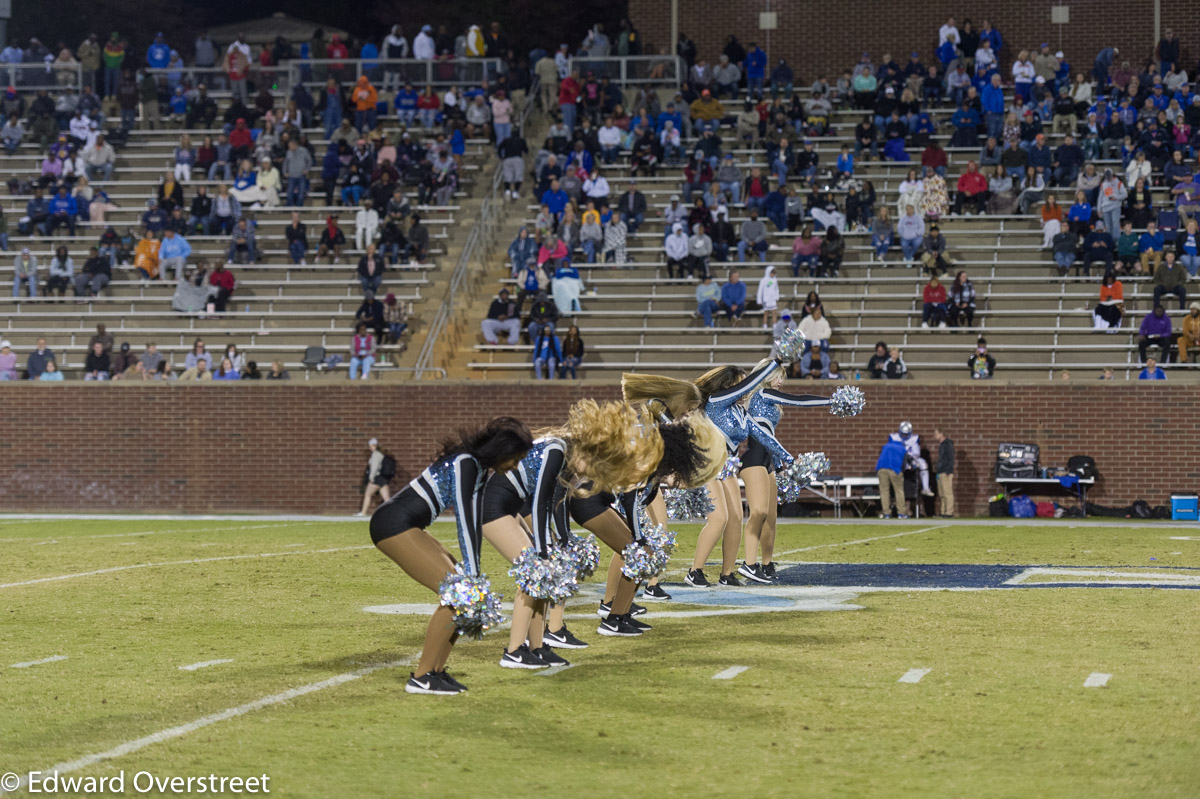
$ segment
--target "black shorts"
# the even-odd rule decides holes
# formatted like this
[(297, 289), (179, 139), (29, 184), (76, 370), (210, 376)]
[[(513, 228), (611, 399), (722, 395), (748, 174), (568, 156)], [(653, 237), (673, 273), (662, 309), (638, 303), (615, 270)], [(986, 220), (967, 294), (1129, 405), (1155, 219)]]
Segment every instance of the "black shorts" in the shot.
[(481, 517), (481, 523), (486, 524), (501, 518), (515, 516), (522, 511), (523, 499), (506, 475), (494, 475), (487, 480), (483, 495)]
[(428, 503), (409, 485), (390, 500), (379, 507), (372, 516), (370, 522), (370, 532), (373, 543), (377, 544), (381, 541), (413, 529), (427, 529), (434, 521)]
[(378, 476), (372, 480), (372, 483), (379, 486), (386, 486), (390, 484), (392, 478), (381, 477), (383, 476)]
[(741, 472), (752, 467), (765, 467), (769, 473), (775, 472), (774, 457), (770, 451), (755, 438), (750, 437), (747, 449), (741, 457)]
[(578, 524), (583, 525), (610, 509), (616, 498), (613, 494), (606, 492), (600, 492), (590, 497), (579, 497), (573, 496), (568, 499), (571, 518)]

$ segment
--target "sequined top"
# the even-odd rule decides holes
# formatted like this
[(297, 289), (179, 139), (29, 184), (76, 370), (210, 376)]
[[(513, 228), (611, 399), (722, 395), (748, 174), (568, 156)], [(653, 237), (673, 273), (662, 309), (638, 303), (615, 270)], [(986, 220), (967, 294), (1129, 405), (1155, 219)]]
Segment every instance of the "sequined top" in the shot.
[(507, 475), (519, 495), (524, 498), (531, 498), (534, 542), (540, 553), (546, 554), (552, 543), (550, 524), (555, 524), (561, 537), (565, 537), (568, 531), (566, 524), (566, 502), (560, 502), (561, 512), (556, 514), (553, 501), (556, 488), (565, 465), (566, 441), (556, 437), (546, 437), (535, 440), (531, 449), (515, 470)]
[(409, 484), (410, 488), (427, 503), (434, 519), (446, 508), (454, 507), (460, 550), (465, 569), (471, 574), (479, 575), (482, 537), (480, 506), (487, 472), (472, 455), (462, 453), (431, 465)]
[(750, 418), (747, 412), (738, 402), (757, 389), (778, 366), (772, 362), (756, 370), (736, 385), (723, 391), (710, 395), (705, 407), (706, 414), (726, 438), (727, 448), (730, 454), (735, 454), (738, 448), (750, 434)]
[(768, 388), (756, 393), (751, 399), (748, 413), (754, 422), (748, 433), (774, 456), (777, 466), (791, 462), (793, 458), (773, 434), (781, 418), (780, 405), (795, 407), (818, 407), (831, 405), (831, 399), (815, 395), (794, 395)]

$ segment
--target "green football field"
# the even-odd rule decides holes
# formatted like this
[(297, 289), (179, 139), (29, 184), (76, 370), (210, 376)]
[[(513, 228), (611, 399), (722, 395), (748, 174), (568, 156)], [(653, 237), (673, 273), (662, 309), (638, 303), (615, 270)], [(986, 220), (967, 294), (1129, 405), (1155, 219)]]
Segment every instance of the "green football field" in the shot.
[[(694, 796), (883, 797), (1200, 797), (1200, 590), (1200, 526), (952, 524), (935, 520), (779, 526), (779, 586), (694, 590), (681, 584), (698, 527), (680, 524), (670, 603), (647, 604), (652, 631), (634, 640), (596, 635), (596, 585), (589, 583), (568, 608), (568, 624), (591, 648), (566, 654), (573, 666), (549, 672), (510, 671), (497, 666), (506, 631), (457, 645), (448, 669), (471, 689), (456, 698), (404, 694), (433, 598), (370, 546), (366, 522), (317, 521), (0, 520), (0, 770), (6, 788), (33, 771), (77, 779), (125, 776), (125, 795), (142, 795), (148, 779), (268, 776), (270, 794), (288, 797)], [(507, 599), (514, 589), (496, 552), (485, 547), (485, 569)], [(435, 535), (452, 542), (453, 524), (438, 523)]]

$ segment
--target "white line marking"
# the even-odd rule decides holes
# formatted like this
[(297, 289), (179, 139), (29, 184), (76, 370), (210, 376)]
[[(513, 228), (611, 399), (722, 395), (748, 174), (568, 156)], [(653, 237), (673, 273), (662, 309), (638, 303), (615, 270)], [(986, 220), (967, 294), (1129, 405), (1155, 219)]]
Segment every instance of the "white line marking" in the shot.
[(550, 676), (575, 667), (579, 665), (578, 663), (568, 663), (570, 664), (552, 666), (546, 669), (540, 670), (535, 673), (540, 676)]
[[(316, 522), (297, 522), (290, 524), (266, 524), (183, 529), (152, 530), (111, 534), (100, 534), (75, 536), (71, 538), (84, 539), (102, 539), (128, 537), (135, 537), (165, 534), (203, 532), (217, 532), (268, 529), (290, 529), (297, 524), (312, 524)], [(34, 537), (25, 538), (10, 538), (0, 539), (0, 542), (9, 543), (27, 542)], [(122, 517), (111, 517), (115, 520), (122, 520)], [(51, 542), (47, 541), (41, 543), (58, 543), (57, 541)]]
[(905, 548), (897, 547), (896, 550), (898, 552), (904, 552), (909, 551)]
[(234, 662), (233, 659), (214, 659), (216, 660), (205, 661), (179, 667), (179, 670), (188, 671), (194, 671), (216, 665)]
[(45, 541), (41, 541), (34, 544), (32, 546), (52, 545), (60, 543), (56, 540), (47, 540)]
[(186, 565), (244, 559), (275, 557), (329, 553), (367, 549), (374, 549), (373, 545), (363, 545), (361, 546), (342, 547), (308, 551), (277, 552), (236, 555), (153, 563), (146, 563), (106, 568), (92, 571), (40, 578), (19, 582), (0, 584), (1, 589), (107, 574), (129, 570), (178, 565)]
[(731, 680), (748, 670), (749, 670), (750, 666), (733, 666), (714, 675), (711, 679), (718, 680)]
[[(1162, 585), (1200, 585), (1200, 572), (1194, 572), (1181, 574), (1162, 571), (1147, 572), (1129, 571), (1121, 571), (1110, 569), (1073, 569), (1042, 567), (1032, 567), (1023, 571), (1006, 581), (1004, 585), (1053, 585), (1066, 582), (1089, 582), (1113, 584), (1134, 583), (1154, 583)], [(1033, 579), (1039, 577), (1067, 577), (1076, 579), (1064, 580)]]
[(44, 659), (32, 661), (13, 664), (9, 667), (23, 669), (38, 665), (66, 660), (68, 657), (64, 655), (56, 655)]
[(1106, 673), (1091, 673), (1084, 683), (1082, 687), (1096, 688), (1105, 687), (1113, 675)]
[(775, 553), (775, 557), (780, 557), (792, 554), (820, 549), (861, 544), (887, 539), (912, 535), (943, 529), (949, 525), (939, 525), (916, 530), (857, 540), (817, 545), (789, 550)]
[(1192, 541), (1200, 541), (1200, 536), (1169, 536), (1169, 540)]
[[(411, 665), (413, 658), (373, 665), (295, 688), (212, 714), (178, 726), (168, 728), (135, 740), (124, 743), (105, 751), (55, 765), (42, 771), (49, 772), (70, 773), (92, 766), (103, 761), (114, 759), (133, 753), (152, 745), (184, 736), (202, 728), (267, 707), (350, 682), (380, 670)], [(28, 778), (27, 772), (14, 790), (18, 791), (26, 786)]]
[(899, 683), (908, 683), (912, 684), (919, 683), (922, 679), (925, 676), (933, 670), (930, 669), (910, 669), (903, 675), (898, 680)]

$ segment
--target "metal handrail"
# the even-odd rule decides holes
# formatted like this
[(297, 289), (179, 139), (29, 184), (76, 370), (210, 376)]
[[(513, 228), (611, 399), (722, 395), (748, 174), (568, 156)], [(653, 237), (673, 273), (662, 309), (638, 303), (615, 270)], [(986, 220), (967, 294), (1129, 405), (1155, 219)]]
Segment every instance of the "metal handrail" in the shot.
[(385, 83), (402, 85), (407, 82), (419, 87), (476, 86), (499, 75), (504, 64), (497, 58), (403, 59), (374, 58), (370, 59), (353, 58), (327, 59), (291, 59), (279, 67), (288, 70), (289, 86), (302, 85), (313, 88), (324, 86), (325, 79), (332, 76), (339, 78), (343, 85), (352, 85), (363, 73), (380, 89)]
[[(440, 369), (431, 365), (438, 338), (442, 335), (449, 322), (457, 293), (467, 275), (470, 263), (486, 239), (484, 234), (493, 231), (502, 203), (497, 197), (502, 183), (502, 167), (497, 163), (488, 192), (481, 204), (479, 217), (468, 233), (441, 304), (430, 323), (430, 327), (417, 358), (414, 375), (415, 380), (422, 378), (426, 372)], [(518, 129), (524, 130), (537, 95), (538, 86), (536, 77), (528, 92), (518, 117)], [(447, 376), (442, 368), (442, 377)]]
[(83, 76), (82, 68), (78, 63), (71, 65), (62, 65), (51, 62), (50, 64), (40, 63), (10, 63), (0, 64), (0, 74), (5, 76), (6, 86), (12, 86), (22, 91), (43, 89), (52, 90), (61, 90), (71, 87), (77, 92), (82, 92)]
[(600, 57), (576, 56), (569, 59), (569, 69), (584, 78), (590, 70), (598, 77), (606, 77), (622, 86), (635, 85), (667, 85), (678, 88), (684, 77), (685, 63), (681, 57), (665, 55), (644, 55), (640, 56), (618, 56)]

